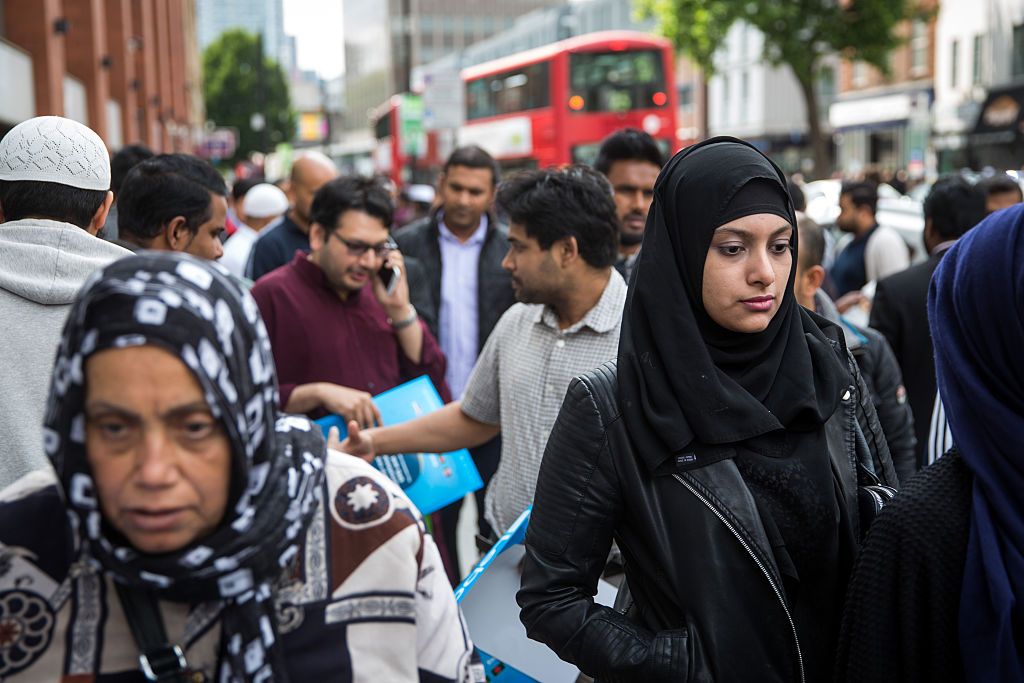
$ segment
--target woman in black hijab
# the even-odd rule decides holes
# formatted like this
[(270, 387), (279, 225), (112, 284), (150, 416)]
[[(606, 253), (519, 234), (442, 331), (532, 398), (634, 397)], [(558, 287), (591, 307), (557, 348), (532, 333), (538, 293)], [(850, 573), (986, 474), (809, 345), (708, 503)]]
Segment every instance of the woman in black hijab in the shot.
[[(529, 634), (599, 680), (811, 681), (830, 676), (841, 600), (860, 534), (856, 498), (858, 462), (892, 486), (896, 480), (871, 402), (837, 327), (799, 307), (792, 292), (798, 241), (795, 216), (781, 170), (752, 146), (733, 138), (714, 138), (676, 154), (659, 176), (638, 265), (630, 284), (618, 360), (573, 381), (548, 443), (526, 541), (527, 555), (519, 601)], [(594, 590), (613, 539), (622, 550), (632, 602), (626, 614), (593, 603)]]

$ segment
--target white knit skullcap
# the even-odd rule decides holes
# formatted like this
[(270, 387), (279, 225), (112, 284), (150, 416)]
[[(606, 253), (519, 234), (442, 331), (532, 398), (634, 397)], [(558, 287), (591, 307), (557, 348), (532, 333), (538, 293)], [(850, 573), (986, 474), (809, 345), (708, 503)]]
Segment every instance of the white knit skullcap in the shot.
[(267, 183), (261, 183), (254, 186), (243, 196), (243, 213), (254, 218), (263, 218), (281, 215), (289, 209), (289, 202), (284, 192), (274, 185)]
[(432, 186), (423, 184), (414, 184), (407, 187), (405, 194), (409, 201), (425, 204), (429, 204), (433, 202), (435, 197), (435, 191)]
[(107, 149), (101, 138), (90, 128), (70, 119), (54, 116), (41, 116), (22, 122), (9, 131), (0, 142), (0, 181), (34, 181), (49, 182), (89, 190), (106, 191), (110, 189), (111, 179), (110, 163)]

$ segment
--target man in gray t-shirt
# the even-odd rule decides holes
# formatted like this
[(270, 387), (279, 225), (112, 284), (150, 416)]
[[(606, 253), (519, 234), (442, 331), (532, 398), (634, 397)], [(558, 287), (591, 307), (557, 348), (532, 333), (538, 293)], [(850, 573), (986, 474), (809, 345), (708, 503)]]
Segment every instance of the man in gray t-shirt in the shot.
[(500, 319), (475, 365), (463, 398), (436, 412), (399, 425), (362, 430), (350, 422), (349, 435), (339, 449), (369, 458), (377, 454), (411, 452), (447, 452), (484, 443), (500, 432), (503, 438), (501, 462), (486, 494), (486, 517), (499, 535), (532, 503), (536, 480), (547, 439), (571, 379), (616, 357), (626, 284), (613, 267), (618, 251), (618, 220), (610, 186), (600, 174), (580, 166), (559, 170), (546, 169), (521, 174), (501, 184), (496, 203), (510, 217), (509, 251), (502, 264), (510, 273), (518, 302)]

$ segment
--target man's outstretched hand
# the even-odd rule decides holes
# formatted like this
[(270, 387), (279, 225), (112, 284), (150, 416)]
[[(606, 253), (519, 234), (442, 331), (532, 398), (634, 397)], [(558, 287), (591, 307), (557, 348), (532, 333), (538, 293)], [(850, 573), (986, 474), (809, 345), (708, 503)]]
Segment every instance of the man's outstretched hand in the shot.
[(372, 436), (369, 430), (361, 430), (357, 420), (349, 420), (348, 425), (348, 436), (344, 441), (340, 440), (340, 430), (336, 427), (331, 427), (328, 436), (328, 447), (332, 449), (347, 453), (371, 462), (376, 455)]

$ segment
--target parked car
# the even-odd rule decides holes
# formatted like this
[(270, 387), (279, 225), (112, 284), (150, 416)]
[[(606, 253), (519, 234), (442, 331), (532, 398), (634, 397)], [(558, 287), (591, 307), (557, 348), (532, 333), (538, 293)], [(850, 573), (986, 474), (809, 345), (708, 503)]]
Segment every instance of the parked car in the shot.
[[(921, 201), (901, 194), (889, 185), (883, 184), (878, 187), (879, 198), (876, 214), (876, 219), (880, 225), (890, 227), (896, 230), (906, 242), (912, 254), (912, 262), (924, 260), (927, 256), (923, 240), (924, 219)], [(830, 230), (836, 239), (837, 253), (853, 238), (837, 229), (835, 222), (840, 212), (839, 199), (842, 181), (829, 179), (810, 182), (803, 186), (806, 202), (806, 214), (824, 228)]]

